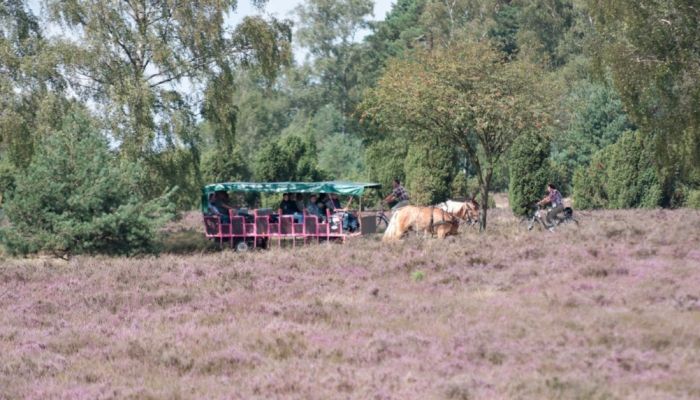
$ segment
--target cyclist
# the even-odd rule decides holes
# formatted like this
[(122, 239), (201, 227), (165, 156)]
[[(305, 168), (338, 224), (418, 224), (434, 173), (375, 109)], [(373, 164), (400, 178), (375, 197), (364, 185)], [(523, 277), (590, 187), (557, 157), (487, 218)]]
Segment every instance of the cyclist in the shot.
[(543, 206), (550, 204), (550, 208), (546, 215), (545, 222), (548, 228), (552, 228), (554, 224), (554, 220), (560, 212), (562, 212), (564, 208), (561, 194), (557, 189), (555, 185), (551, 183), (549, 183), (546, 190), (548, 194), (536, 204)]
[(409, 196), (407, 191), (401, 184), (399, 179), (395, 178), (392, 183), (393, 188), (392, 193), (387, 196), (384, 200), (386, 203), (390, 205), (392, 210), (395, 210), (404, 206), (408, 205), (409, 201)]

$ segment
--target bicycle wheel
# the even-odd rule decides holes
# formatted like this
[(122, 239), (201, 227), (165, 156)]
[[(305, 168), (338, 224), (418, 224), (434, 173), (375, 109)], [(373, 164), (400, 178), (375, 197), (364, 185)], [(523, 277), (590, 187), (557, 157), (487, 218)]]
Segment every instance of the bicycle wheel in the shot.
[(389, 221), (388, 221), (387, 217), (383, 214), (377, 216), (377, 226), (378, 228), (383, 226), (383, 227), (385, 230), (388, 226)]

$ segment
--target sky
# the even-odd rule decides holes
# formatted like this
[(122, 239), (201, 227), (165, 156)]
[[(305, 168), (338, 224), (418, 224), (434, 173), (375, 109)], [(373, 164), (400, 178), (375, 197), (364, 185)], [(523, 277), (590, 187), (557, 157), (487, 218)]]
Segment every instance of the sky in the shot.
[[(230, 16), (227, 22), (235, 26), (246, 16), (253, 15), (271, 15), (280, 18), (288, 18), (294, 20), (293, 11), (295, 8), (304, 2), (304, 0), (268, 0), (264, 10), (259, 10), (255, 8), (250, 0), (239, 0), (236, 12)], [(372, 20), (376, 21), (383, 20), (393, 4), (394, 0), (375, 0), (374, 10)], [(44, 16), (43, 8), (41, 0), (28, 0), (29, 6), (36, 15), (42, 17)], [(294, 49), (295, 59), (302, 60), (305, 58), (306, 52), (302, 49), (295, 46)], [(61, 35), (62, 33), (58, 27), (49, 25), (46, 32), (50, 35)], [(362, 40), (370, 31), (361, 31), (355, 39)]]
[[(290, 18), (290, 13), (299, 5), (304, 2), (302, 0), (268, 0), (268, 3), (265, 8), (265, 12), (280, 18), (286, 17)], [(375, 0), (374, 15), (373, 20), (383, 20), (386, 14), (391, 8), (393, 1), (391, 0)], [(251, 4), (251, 2), (243, 0), (244, 1), (239, 1), (238, 9), (236, 17), (240, 19), (246, 15), (259, 14)]]

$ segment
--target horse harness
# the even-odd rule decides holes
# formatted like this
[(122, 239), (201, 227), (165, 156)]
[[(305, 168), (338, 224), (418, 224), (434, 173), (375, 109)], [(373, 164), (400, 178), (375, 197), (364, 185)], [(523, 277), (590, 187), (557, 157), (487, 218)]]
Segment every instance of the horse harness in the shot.
[[(433, 235), (437, 234), (433, 228), (436, 226), (447, 224), (454, 224), (454, 216), (453, 216), (440, 208), (430, 205), (430, 219), (429, 230), (432, 236)], [(441, 221), (435, 222), (434, 219), (434, 210), (437, 208), (442, 211), (441, 216)], [(448, 221), (445, 220), (445, 214), (450, 215), (450, 220)]]

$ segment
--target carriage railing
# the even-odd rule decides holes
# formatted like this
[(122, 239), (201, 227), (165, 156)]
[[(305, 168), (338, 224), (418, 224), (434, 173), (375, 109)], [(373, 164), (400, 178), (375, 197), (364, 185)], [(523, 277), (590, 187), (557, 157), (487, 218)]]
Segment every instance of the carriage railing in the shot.
[[(204, 215), (205, 237), (218, 241), (222, 247), (224, 242), (230, 243), (231, 247), (242, 241), (250, 243), (254, 248), (263, 243), (270, 243), (276, 239), (280, 247), (283, 241), (291, 241), (294, 247), (298, 241), (305, 243), (313, 241), (319, 242), (333, 240), (345, 241), (347, 238), (368, 233), (367, 227), (373, 229), (377, 226), (368, 222), (367, 218), (358, 217), (358, 228), (351, 232), (343, 228), (343, 212), (331, 212), (327, 210), (324, 218), (308, 214), (305, 209), (301, 221), (295, 221), (295, 215), (282, 215), (281, 209), (275, 214), (268, 209), (255, 209), (252, 214), (240, 215), (230, 209), (228, 221), (223, 221), (220, 216)], [(363, 218), (365, 225), (369, 225), (363, 229)]]

